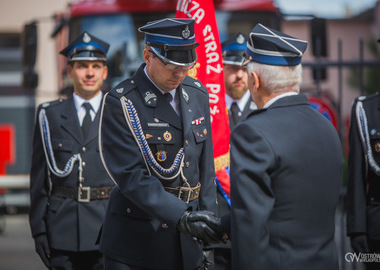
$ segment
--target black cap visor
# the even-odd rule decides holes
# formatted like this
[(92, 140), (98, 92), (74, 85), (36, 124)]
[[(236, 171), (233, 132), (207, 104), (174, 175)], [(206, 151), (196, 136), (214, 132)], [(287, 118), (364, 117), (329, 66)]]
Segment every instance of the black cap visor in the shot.
[(73, 51), (68, 59), (68, 61), (106, 61), (106, 57), (103, 51), (98, 49), (90, 50), (87, 49), (89, 48), (78, 48)]
[(176, 50), (172, 48), (175, 46), (171, 46), (172, 50), (165, 50), (164, 48), (160, 48), (154, 47), (151, 46), (151, 48), (157, 56), (161, 58), (163, 60), (171, 64), (182, 66), (190, 66), (195, 64), (197, 59), (197, 56), (195, 48), (197, 46), (191, 46), (190, 45), (188, 49), (184, 49)]

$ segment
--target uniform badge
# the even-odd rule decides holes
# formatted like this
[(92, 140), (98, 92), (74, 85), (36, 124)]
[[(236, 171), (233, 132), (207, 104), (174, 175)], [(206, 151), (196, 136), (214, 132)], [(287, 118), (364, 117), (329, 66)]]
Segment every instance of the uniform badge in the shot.
[(203, 132), (204, 135), (206, 136), (208, 132), (207, 133), (207, 129), (204, 129)]
[(153, 135), (149, 134), (147, 134), (145, 135), (146, 139), (149, 139), (153, 137)]
[(186, 93), (185, 89), (182, 88), (182, 93), (183, 97), (188, 104), (189, 101), (189, 96), (187, 92)]
[(380, 152), (380, 143), (376, 143), (375, 146), (375, 150), (376, 152)]
[(163, 135), (164, 140), (168, 142), (172, 140), (172, 136), (170, 132), (168, 131), (166, 131)]
[(165, 161), (167, 158), (167, 152), (165, 151), (158, 151), (156, 154), (157, 160), (161, 162)]
[(117, 88), (115, 91), (120, 94), (123, 92), (124, 88)]
[(188, 39), (190, 35), (191, 34), (188, 26), (186, 26), (185, 30), (182, 31), (182, 36), (185, 38), (183, 39)]
[(151, 104), (153, 103), (151, 102), (156, 102), (157, 96), (155, 94), (148, 91), (148, 92), (145, 93), (145, 97), (144, 98), (146, 103)]
[(86, 33), (84, 33), (83, 38), (84, 39), (82, 39), (84, 43), (89, 43), (91, 41), (91, 37)]
[(201, 87), (201, 83), (197, 81), (194, 82), (194, 83), (196, 86)]
[(376, 134), (376, 130), (374, 129), (373, 128), (370, 132), (371, 135), (375, 135)]
[(201, 118), (196, 119), (191, 122), (192, 125), (199, 125), (204, 121), (204, 117), (199, 117)]

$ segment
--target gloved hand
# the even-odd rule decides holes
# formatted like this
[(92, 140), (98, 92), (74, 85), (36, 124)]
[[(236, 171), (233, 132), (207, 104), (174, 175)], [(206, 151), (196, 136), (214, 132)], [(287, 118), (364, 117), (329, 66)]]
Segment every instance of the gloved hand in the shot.
[(368, 253), (369, 251), (367, 240), (367, 238), (365, 234), (357, 234), (351, 236), (351, 246), (354, 251), (358, 253)]
[(203, 260), (202, 265), (200, 268), (200, 270), (212, 270), (215, 268), (214, 253), (214, 249), (210, 248), (204, 248), (203, 251)]
[(48, 242), (47, 235), (45, 234), (40, 234), (34, 238), (35, 244), (35, 249), (38, 254), (46, 267), (49, 268), (50, 268), (50, 250)]
[(202, 240), (204, 245), (217, 244), (217, 243), (226, 242), (223, 238), (224, 232), (221, 225), (220, 218), (217, 218), (212, 212), (208, 211), (185, 211), (182, 215), (180, 219), (177, 227), (179, 231), (185, 233), (190, 234), (197, 238), (198, 240)]

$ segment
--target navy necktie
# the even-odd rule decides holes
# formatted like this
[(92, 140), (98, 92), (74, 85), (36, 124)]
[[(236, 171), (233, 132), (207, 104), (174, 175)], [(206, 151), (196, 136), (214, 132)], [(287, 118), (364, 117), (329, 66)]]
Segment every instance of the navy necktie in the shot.
[(90, 112), (92, 108), (91, 104), (89, 103), (83, 103), (83, 107), (84, 106), (86, 110), (86, 114), (83, 120), (82, 125), (82, 130), (84, 138), (86, 138), (88, 134), (89, 128), (92, 122), (92, 121), (91, 117)]
[(230, 109), (233, 122), (231, 126), (233, 127), (234, 126), (239, 122), (240, 114), (239, 116), (240, 110), (236, 102), (233, 102)]

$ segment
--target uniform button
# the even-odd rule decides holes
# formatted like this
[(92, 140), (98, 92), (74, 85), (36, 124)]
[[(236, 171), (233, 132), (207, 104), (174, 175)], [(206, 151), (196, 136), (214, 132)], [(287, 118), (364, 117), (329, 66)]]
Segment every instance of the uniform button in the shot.
[(59, 143), (58, 146), (59, 147), (61, 148), (63, 145), (62, 143)]
[(130, 83), (135, 84), (135, 81), (133, 80), (130, 81), (132, 82)]
[(373, 196), (372, 198), (371, 196), (370, 201), (374, 201), (375, 200)]
[(86, 166), (86, 162), (83, 161), (82, 164), (83, 168), (84, 167)]
[(131, 213), (131, 209), (129, 208), (127, 208), (127, 213)]
[(162, 228), (167, 229), (168, 227), (169, 226), (165, 223), (164, 222), (161, 226)]
[(185, 145), (188, 146), (189, 145), (189, 141), (187, 140), (185, 140)]
[(82, 147), (82, 151), (85, 152), (87, 151), (87, 148), (86, 147)]
[(190, 162), (188, 160), (186, 163), (186, 167), (187, 169), (190, 165)]

